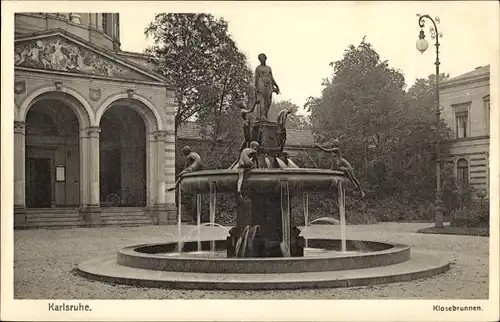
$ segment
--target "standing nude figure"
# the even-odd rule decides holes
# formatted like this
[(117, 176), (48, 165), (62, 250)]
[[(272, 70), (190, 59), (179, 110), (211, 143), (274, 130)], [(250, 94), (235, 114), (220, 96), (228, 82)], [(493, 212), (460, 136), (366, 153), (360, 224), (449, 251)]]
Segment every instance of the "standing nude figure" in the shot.
[(272, 93), (280, 94), (279, 87), (274, 78), (270, 67), (265, 64), (267, 59), (266, 55), (262, 53), (263, 54), (259, 54), (258, 58), (261, 64), (256, 68), (255, 73), (255, 86), (257, 93), (257, 100), (261, 103), (260, 105), (258, 118), (260, 119), (267, 120), (267, 116), (272, 102)]
[(255, 101), (253, 105), (250, 109), (247, 109), (242, 103), (236, 104), (240, 107), (241, 111), (241, 116), (243, 120), (243, 122), (242, 127), (244, 136), (244, 140), (241, 145), (239, 150), (240, 152), (244, 149), (248, 147), (250, 142), (251, 142), (251, 131), (250, 127), (251, 123), (250, 119), (248, 118), (248, 114), (252, 113), (255, 109), (256, 105), (260, 103), (259, 101)]
[(246, 148), (241, 152), (239, 160), (239, 166), (238, 170), (239, 172), (239, 176), (237, 186), (237, 193), (240, 198), (242, 198), (242, 194), (241, 190), (244, 177), (245, 173), (250, 170), (256, 167), (257, 162), (256, 157), (258, 147), (259, 149), (259, 145), (256, 141), (252, 141), (249, 148)]
[(286, 141), (287, 137), (286, 128), (286, 123), (288, 115), (292, 112), (286, 109), (282, 109), (278, 114), (276, 124), (277, 122), (277, 145), (280, 149), (282, 153), (285, 146)]
[(167, 191), (172, 191), (176, 189), (181, 180), (183, 175), (186, 173), (197, 171), (202, 169), (201, 157), (196, 153), (191, 151), (191, 148), (188, 146), (186, 146), (182, 148), (182, 152), (186, 157), (189, 165), (184, 170), (179, 173), (179, 177), (178, 178), (173, 186), (167, 189)]
[(358, 189), (360, 193), (362, 198), (365, 197), (365, 193), (362, 189), (360, 183), (354, 174), (353, 168), (348, 161), (341, 156), (341, 151), (339, 147), (338, 147), (340, 143), (337, 139), (334, 143), (334, 147), (330, 149), (324, 148), (319, 145), (315, 145), (323, 151), (328, 153), (332, 153), (332, 163), (331, 170), (339, 170), (343, 172)]

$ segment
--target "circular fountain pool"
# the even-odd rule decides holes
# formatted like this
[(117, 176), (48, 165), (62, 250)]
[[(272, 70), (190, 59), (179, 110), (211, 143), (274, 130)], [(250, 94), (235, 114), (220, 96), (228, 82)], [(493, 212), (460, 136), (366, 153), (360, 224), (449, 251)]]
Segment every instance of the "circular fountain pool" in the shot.
[(308, 244), (303, 257), (257, 258), (225, 258), (226, 240), (216, 240), (214, 251), (210, 251), (211, 241), (201, 241), (201, 251), (198, 251), (198, 242), (185, 242), (182, 254), (176, 251), (177, 243), (149, 244), (129, 246), (119, 250), (117, 256), (89, 261), (79, 265), (78, 270), (79, 274), (95, 280), (140, 286), (167, 288), (202, 289), (285, 289), (359, 286), (412, 280), (437, 275), (449, 269), (449, 264), (438, 258), (419, 253), (411, 253), (410, 246), (368, 241), (347, 241), (347, 252), (340, 251), (340, 239), (308, 239)]

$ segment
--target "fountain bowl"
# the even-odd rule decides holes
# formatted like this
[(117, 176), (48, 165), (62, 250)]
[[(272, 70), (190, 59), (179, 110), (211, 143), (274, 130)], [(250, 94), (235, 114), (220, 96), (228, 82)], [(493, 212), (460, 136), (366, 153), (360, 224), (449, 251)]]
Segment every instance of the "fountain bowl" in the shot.
[[(274, 192), (280, 187), (279, 183), (283, 181), (287, 182), (291, 194), (298, 194), (312, 192), (329, 191), (336, 188), (338, 181), (342, 181), (344, 185), (349, 185), (350, 182), (343, 172), (334, 170), (299, 168), (271, 169), (265, 169), (259, 168), (251, 170), (246, 173), (242, 191), (245, 193), (257, 192), (261, 193), (270, 192)], [(238, 169), (222, 170), (217, 170), (205, 170), (188, 173), (183, 176), (181, 187), (182, 191), (186, 193), (197, 194), (207, 193), (210, 189), (210, 183), (216, 184), (217, 193), (235, 193), (237, 189), (238, 173)]]
[(212, 241), (206, 240), (200, 242), (200, 249), (197, 241), (187, 241), (183, 246), (184, 253), (176, 254), (177, 242), (134, 245), (120, 249), (115, 256), (91, 260), (80, 264), (77, 271), (79, 275), (99, 281), (145, 287), (220, 290), (250, 290), (316, 288), (330, 288), (369, 285), (407, 281), (438, 275), (449, 269), (449, 263), (440, 258), (423, 253), (411, 252), (410, 246), (369, 241), (347, 240), (347, 253), (340, 252), (341, 241), (337, 239), (309, 239), (305, 257), (257, 258), (228, 258), (212, 256), (217, 253), (225, 251), (226, 240), (215, 240), (215, 253), (209, 253)]

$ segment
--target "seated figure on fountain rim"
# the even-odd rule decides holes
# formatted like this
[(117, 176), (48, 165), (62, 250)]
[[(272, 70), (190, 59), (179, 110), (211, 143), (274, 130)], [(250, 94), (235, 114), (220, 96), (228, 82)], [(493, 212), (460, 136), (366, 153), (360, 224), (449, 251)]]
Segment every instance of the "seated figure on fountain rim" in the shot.
[(182, 148), (182, 152), (186, 157), (188, 165), (184, 170), (180, 172), (178, 178), (173, 186), (167, 189), (167, 191), (172, 191), (176, 189), (182, 179), (182, 178), (184, 174), (196, 171), (202, 170), (203, 166), (200, 155), (197, 153), (192, 151), (190, 147), (189, 146), (185, 146)]
[(316, 146), (320, 148), (323, 152), (332, 153), (331, 157), (332, 161), (331, 170), (337, 170), (341, 171), (345, 174), (358, 190), (360, 193), (362, 198), (364, 198), (366, 194), (363, 190), (359, 181), (354, 174), (354, 170), (350, 163), (346, 159), (342, 157), (341, 151), (339, 147), (341, 142), (336, 138), (333, 142), (333, 148), (329, 149), (323, 147), (317, 144)]

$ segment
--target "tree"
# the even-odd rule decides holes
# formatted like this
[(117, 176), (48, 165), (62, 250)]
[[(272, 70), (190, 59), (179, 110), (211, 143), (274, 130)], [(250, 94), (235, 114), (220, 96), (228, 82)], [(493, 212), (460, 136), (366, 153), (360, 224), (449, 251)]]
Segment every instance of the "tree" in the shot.
[(375, 148), (378, 153), (384, 150), (391, 140), (391, 134), (388, 130), (395, 124), (397, 116), (401, 111), (401, 107), (405, 104), (404, 77), (399, 71), (389, 67), (387, 61), (381, 61), (379, 55), (364, 38), (358, 46), (350, 45), (345, 51), (342, 59), (329, 65), (335, 70), (333, 76), (323, 82), (324, 89), (320, 98), (310, 98), (305, 106), (311, 113), (311, 120), (315, 136), (321, 141), (330, 141), (338, 137), (343, 143), (347, 154), (357, 168), (367, 169), (369, 157), (369, 147)]
[[(342, 59), (331, 64), (334, 70), (333, 76), (322, 83), (324, 87), (321, 97), (308, 99), (306, 107), (311, 113), (314, 134), (323, 142), (337, 138), (341, 140), (343, 153), (359, 173), (360, 179), (381, 198), (399, 197), (398, 202), (411, 203), (420, 199), (432, 200), (434, 196), (436, 170), (434, 149), (436, 132), (434, 106), (434, 96), (435, 77), (430, 77), (426, 80), (419, 80), (406, 92), (404, 74), (389, 66), (388, 61), (382, 61), (372, 46), (364, 40), (357, 46), (349, 46)], [(449, 136), (449, 130), (442, 121), (441, 136), (445, 141)], [(446, 155), (446, 146), (442, 145), (442, 154)]]
[(212, 137), (213, 143), (217, 140), (223, 140), (225, 141), (233, 139), (235, 135), (241, 135), (241, 119), (238, 107), (234, 104), (238, 102), (245, 102), (252, 73), (247, 64), (247, 59), (245, 55), (239, 51), (234, 42), (229, 39), (224, 47), (218, 54), (217, 60), (215, 68), (211, 71), (211, 76), (212, 82), (209, 88), (210, 92), (204, 100), (205, 108), (200, 111), (197, 115), (197, 122), (201, 124), (202, 128), (209, 137)]
[(246, 63), (246, 56), (240, 52), (228, 33), (228, 24), (223, 18), (215, 18), (209, 14), (179, 13), (157, 14), (153, 22), (148, 25), (145, 31), (146, 36), (153, 38), (154, 44), (145, 51), (151, 55), (158, 71), (177, 87), (175, 101), (176, 106), (175, 125), (177, 130), (178, 126), (193, 116), (200, 115), (211, 120), (212, 137), (216, 138), (221, 127), (220, 118), (228, 107), (230, 101), (237, 99), (244, 93), (243, 84), (247, 84), (251, 77), (251, 72)]
[(308, 115), (298, 114), (299, 106), (293, 103), (289, 100), (284, 101), (273, 102), (271, 106), (269, 111), (268, 116), (270, 120), (275, 120), (277, 116), (281, 110), (286, 109), (292, 112), (287, 119), (287, 128), (301, 130), (310, 129), (310, 123)]

